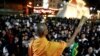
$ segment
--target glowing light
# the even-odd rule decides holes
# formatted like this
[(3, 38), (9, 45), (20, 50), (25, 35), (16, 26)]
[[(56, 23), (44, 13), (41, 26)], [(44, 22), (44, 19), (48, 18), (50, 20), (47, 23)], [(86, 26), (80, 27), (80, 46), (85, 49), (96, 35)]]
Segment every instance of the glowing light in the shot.
[(27, 7), (33, 7), (31, 5), (27, 5)]
[(32, 2), (30, 2), (27, 4), (27, 8), (28, 7), (32, 8)]
[(94, 10), (96, 9), (95, 7)]
[(60, 17), (74, 18), (79, 18), (79, 19), (83, 16), (87, 16), (85, 17), (89, 18), (90, 14), (89, 8), (84, 6), (87, 4), (82, 0), (70, 0), (64, 7), (63, 9), (58, 12), (57, 16)]
[(90, 10), (93, 10), (93, 7), (90, 7)]
[(43, 7), (44, 9), (48, 9), (49, 5), (49, 0), (43, 0)]
[(100, 13), (100, 10), (97, 10), (98, 13)]
[(32, 2), (29, 2), (29, 5), (32, 5)]

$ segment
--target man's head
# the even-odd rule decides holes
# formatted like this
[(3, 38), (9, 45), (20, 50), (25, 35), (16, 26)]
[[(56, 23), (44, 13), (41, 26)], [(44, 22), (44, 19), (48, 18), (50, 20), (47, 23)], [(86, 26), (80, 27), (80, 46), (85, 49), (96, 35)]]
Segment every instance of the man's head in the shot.
[(88, 53), (91, 54), (93, 51), (93, 47), (89, 47), (88, 49)]
[(83, 40), (86, 36), (83, 32), (83, 34), (82, 33), (81, 37)]
[(46, 25), (42, 23), (38, 23), (40, 24), (37, 24), (37, 26), (35, 30), (36, 34), (41, 37), (44, 36), (46, 36), (48, 34), (48, 30)]

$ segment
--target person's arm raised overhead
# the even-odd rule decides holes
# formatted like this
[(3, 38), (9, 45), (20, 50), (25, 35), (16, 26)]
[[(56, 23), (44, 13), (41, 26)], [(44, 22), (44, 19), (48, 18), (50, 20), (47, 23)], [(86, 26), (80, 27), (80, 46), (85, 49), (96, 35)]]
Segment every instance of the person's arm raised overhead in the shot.
[(75, 31), (71, 37), (67, 42), (67, 47), (68, 47), (74, 42), (75, 38), (80, 31), (83, 25), (87, 19), (87, 18), (83, 16), (81, 20), (80, 21), (79, 25), (78, 26), (75, 30)]

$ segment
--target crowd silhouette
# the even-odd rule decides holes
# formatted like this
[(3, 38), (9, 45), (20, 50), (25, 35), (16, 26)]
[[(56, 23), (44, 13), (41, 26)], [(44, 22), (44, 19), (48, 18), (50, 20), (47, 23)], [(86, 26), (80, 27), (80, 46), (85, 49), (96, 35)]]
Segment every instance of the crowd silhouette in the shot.
[[(38, 38), (35, 36), (37, 36), (34, 31), (35, 31), (35, 25), (36, 27), (37, 23), (41, 23), (43, 19), (44, 18), (40, 15), (34, 15), (30, 16), (1, 16), (0, 19), (0, 56), (28, 56), (28, 45), (31, 39), (34, 38)], [(100, 20), (97, 20), (93, 21), (90, 19), (91, 20), (87, 20), (85, 24), (83, 26), (80, 32), (77, 36), (75, 40), (75, 42), (77, 42), (79, 46), (77, 50), (78, 52), (77, 56), (86, 56), (90, 55), (95, 56), (99, 56), (100, 50), (100, 43), (99, 45), (100, 41)], [(50, 41), (67, 41), (71, 37), (74, 32), (76, 27), (78, 26), (80, 19), (75, 18), (71, 18), (67, 19), (69, 18), (52, 17), (47, 17), (46, 21), (45, 19), (45, 24), (47, 25), (49, 32), (48, 36), (47, 34), (47, 39)], [(70, 47), (68, 48), (66, 48), (63, 53), (62, 56), (71, 56), (71, 51)]]

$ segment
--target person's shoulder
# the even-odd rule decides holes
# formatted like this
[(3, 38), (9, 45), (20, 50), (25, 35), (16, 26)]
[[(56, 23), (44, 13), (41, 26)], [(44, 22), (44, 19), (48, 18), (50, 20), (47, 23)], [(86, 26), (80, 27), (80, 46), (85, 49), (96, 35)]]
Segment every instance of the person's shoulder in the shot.
[(64, 41), (55, 41), (53, 40), (48, 42), (50, 42), (50, 44), (59, 45), (66, 45), (68, 44)]

